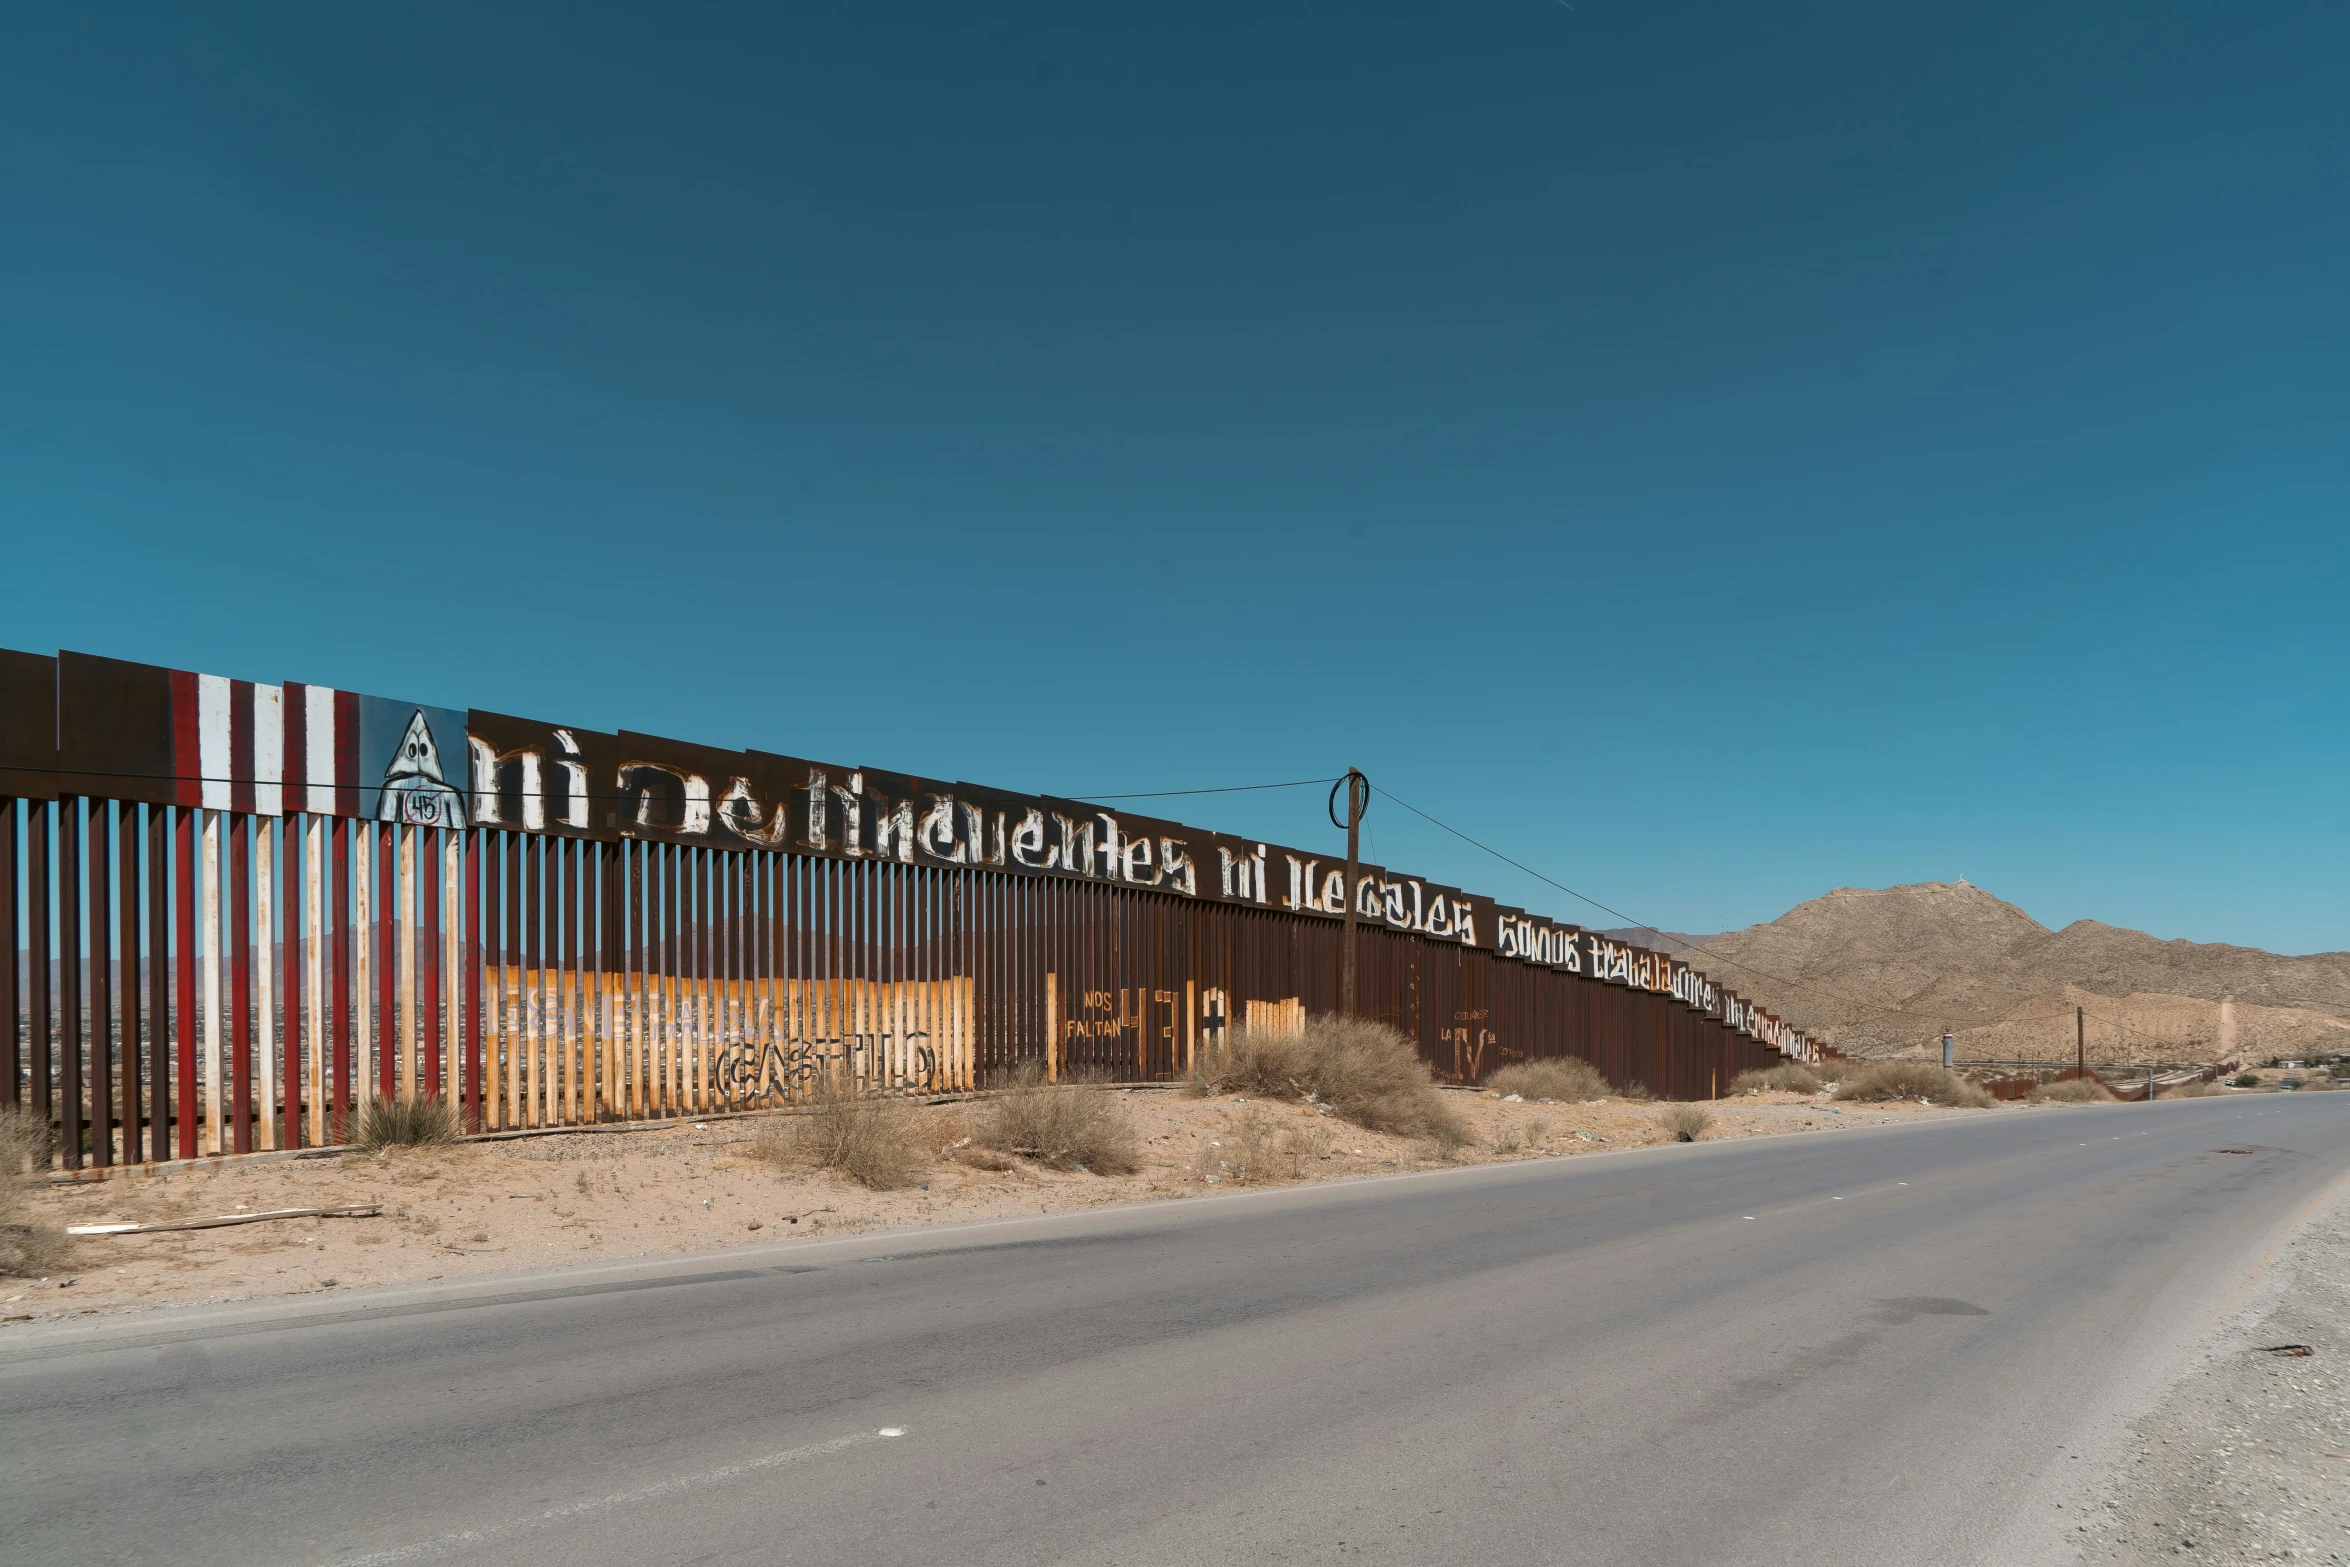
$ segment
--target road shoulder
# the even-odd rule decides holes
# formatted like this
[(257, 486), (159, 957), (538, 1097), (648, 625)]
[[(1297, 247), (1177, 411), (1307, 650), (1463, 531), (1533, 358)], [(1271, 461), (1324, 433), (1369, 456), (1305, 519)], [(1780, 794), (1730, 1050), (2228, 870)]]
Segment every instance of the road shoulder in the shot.
[[(2153, 1410), (2132, 1424), (2105, 1479), (2075, 1508), (2076, 1561), (2086, 1563), (2350, 1561), (2350, 1330), (2350, 1180), (2344, 1180), (2278, 1250), (2274, 1261), (2237, 1305), (2220, 1316), (2189, 1370)], [(2309, 1347), (2306, 1355), (2272, 1352), (2290, 1344)]]

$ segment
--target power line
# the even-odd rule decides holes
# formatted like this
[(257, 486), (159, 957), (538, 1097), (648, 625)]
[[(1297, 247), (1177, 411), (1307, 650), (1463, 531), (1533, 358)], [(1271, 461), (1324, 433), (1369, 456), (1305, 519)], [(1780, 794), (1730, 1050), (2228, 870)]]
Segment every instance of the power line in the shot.
[(1077, 792), (1064, 797), (1070, 799), (1090, 801), (1161, 798), (1284, 789), (1340, 782), (1340, 776), (1277, 783), (1126, 793), (1105, 793)]
[[(1623, 921), (1627, 927), (1663, 932), (1661, 927), (1645, 922), (1550, 877), (1451, 826), (1381, 787), (1377, 792), (1449, 834), (1549, 886)], [(1806, 990), (1813, 994), (1856, 1003), (1858, 999), (1811, 980), (1800, 980), (1774, 974), (1692, 941), (1681, 950), (1702, 953), (1716, 961), (1777, 985)], [(1933, 1017), (1945, 1021), (1952, 1021), (1952, 1014), (1902, 1006), (1866, 1013), (1842, 1026), (1853, 1029), (1886, 1017)], [(1957, 1020), (1978, 1026), (2045, 1021), (2063, 1016), (2060, 1012), (2040, 1016), (2021, 1018), (1957, 1015)], [(2156, 1045), (2164, 1043), (2161, 1037), (2138, 1029), (2116, 1017), (2101, 1016), (2101, 1020)]]
[[(1542, 883), (1622, 921), (1627, 928), (1653, 930), (1662, 936), (1663, 930), (1558, 881), (1458, 829), (1383, 788), (1374, 791), (1449, 834)], [(371, 789), (377, 785), (315, 785), (305, 778), (269, 780), (195, 774), (153, 773), (16, 764), (5, 771), (162, 782), (243, 784), (300, 791), (315, 787)], [(1335, 783), (1345, 775), (1273, 783), (1120, 793), (1073, 793), (1062, 798), (1091, 801), (1169, 798), (1277, 790)], [(1864, 1013), (1841, 1026), (1850, 1029), (1891, 1017), (1928, 1018), (1977, 1026), (2046, 1021), (2062, 1017), (2061, 1012), (2025, 1018), (1997, 1017), (1897, 1006)], [(1750, 974), (1770, 983), (1858, 1005), (1858, 999), (1813, 980), (1778, 975), (1693, 941), (1680, 950), (1701, 953), (1718, 963)], [(2162, 1037), (2102, 1013), (2099, 1020), (2156, 1045), (2164, 1044)], [(567, 797), (598, 802), (630, 799), (627, 794), (582, 790)], [(2017, 996), (2030, 993), (2008, 987), (1991, 987)], [(551, 792), (540, 790), (537, 797), (552, 798)]]

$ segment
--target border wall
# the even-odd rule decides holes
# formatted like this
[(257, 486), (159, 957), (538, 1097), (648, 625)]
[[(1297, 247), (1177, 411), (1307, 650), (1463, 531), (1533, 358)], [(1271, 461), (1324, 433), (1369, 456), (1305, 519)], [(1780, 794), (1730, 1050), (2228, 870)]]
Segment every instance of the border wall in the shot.
[(1684, 962), (1387, 867), (1361, 866), (1354, 887), (1327, 857), (1067, 799), (289, 684), (267, 685), (83, 655), (0, 652), (0, 1099), (50, 1118), (67, 1169), (337, 1143), (372, 1097), (442, 1095), (480, 1132), (705, 1113), (781, 1103), (823, 1076), (886, 1092), (969, 1090), (1020, 1063), (1138, 1083), (1178, 1078), (1233, 1027), (1285, 1027), (1336, 1006), (1345, 906), (1357, 909), (1358, 1010), (1405, 1032), (1441, 1079), (1471, 1083), (1509, 1062), (1571, 1054), (1670, 1098), (1712, 1098), (1741, 1070), (1819, 1054), (1813, 1041)]

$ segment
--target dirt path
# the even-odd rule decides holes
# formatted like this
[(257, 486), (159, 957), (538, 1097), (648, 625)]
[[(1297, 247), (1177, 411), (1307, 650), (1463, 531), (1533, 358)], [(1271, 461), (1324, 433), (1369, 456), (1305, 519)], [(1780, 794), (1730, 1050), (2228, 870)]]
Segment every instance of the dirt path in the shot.
[[(1469, 1146), (1447, 1159), (1425, 1142), (1368, 1133), (1299, 1106), (1141, 1090), (1122, 1094), (1143, 1141), (1143, 1169), (1130, 1177), (1061, 1174), (1024, 1165), (996, 1174), (942, 1159), (916, 1188), (876, 1193), (826, 1174), (781, 1170), (749, 1156), (748, 1144), (772, 1126), (770, 1117), (673, 1124), (642, 1132), (581, 1134), (221, 1167), (57, 1185), (34, 1195), (37, 1222), (62, 1226), (378, 1203), (381, 1218), (280, 1220), (200, 1231), (70, 1239), (66, 1270), (44, 1280), (0, 1279), (0, 1316), (9, 1321), (280, 1295), (728, 1246), (1196, 1195), (1243, 1185), (1338, 1179), (1450, 1163), (1578, 1156), (1667, 1141), (1658, 1106), (1617, 1100), (1572, 1104), (1504, 1103), (1485, 1096), (1454, 1095), (1475, 1129)], [(1713, 1104), (1713, 1138), (1816, 1132), (1958, 1115), (2048, 1113), (2041, 1110), (1958, 1111), (1911, 1105), (1828, 1105), (1809, 1097), (1775, 1094)], [(967, 1133), (968, 1107), (943, 1104), (920, 1112), (925, 1141), (943, 1150)], [(1239, 1150), (1252, 1134), (1283, 1149), (1249, 1169)]]

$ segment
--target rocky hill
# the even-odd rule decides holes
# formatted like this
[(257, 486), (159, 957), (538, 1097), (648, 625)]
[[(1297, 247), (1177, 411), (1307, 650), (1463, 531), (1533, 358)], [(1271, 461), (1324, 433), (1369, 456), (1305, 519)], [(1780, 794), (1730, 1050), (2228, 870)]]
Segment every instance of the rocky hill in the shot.
[(1680, 950), (1710, 974), (1853, 1055), (1937, 1052), (1944, 1027), (1955, 1030), (1962, 1056), (2012, 1058), (2072, 1054), (2075, 1006), (2086, 1012), (2089, 1054), (2108, 1060), (2189, 1060), (2350, 1051), (2350, 952), (2284, 956), (2253, 948), (2170, 940), (2085, 919), (2053, 932), (2014, 906), (1962, 880), (1878, 889), (1843, 888), (1800, 905), (1774, 921), (1719, 935), (1693, 937), (1653, 931), (1626, 933), (1648, 946)]

